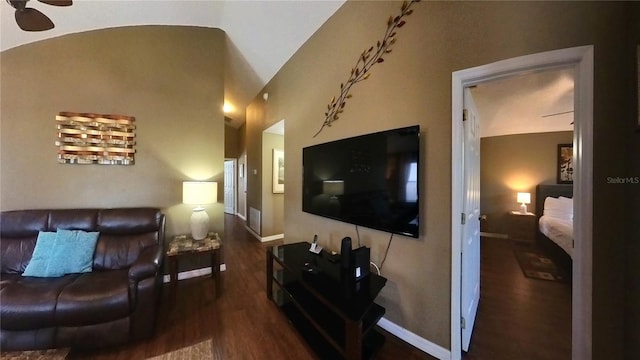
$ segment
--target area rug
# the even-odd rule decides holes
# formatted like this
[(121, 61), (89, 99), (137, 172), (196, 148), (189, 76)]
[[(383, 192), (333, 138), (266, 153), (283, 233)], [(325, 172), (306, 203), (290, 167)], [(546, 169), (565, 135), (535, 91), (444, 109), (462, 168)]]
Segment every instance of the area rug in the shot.
[(202, 360), (208, 360), (213, 359), (213, 347), (212, 340), (210, 339), (205, 341), (161, 355), (150, 358), (147, 360), (191, 360), (195, 359)]
[(48, 349), (46, 350), (20, 351), (5, 352), (0, 354), (0, 360), (5, 360), (64, 360), (69, 353), (69, 349)]
[(546, 255), (539, 249), (535, 247), (523, 246), (516, 245), (514, 248), (514, 253), (524, 275), (528, 278), (551, 281), (566, 282), (570, 279), (563, 270), (555, 264), (553, 260)]

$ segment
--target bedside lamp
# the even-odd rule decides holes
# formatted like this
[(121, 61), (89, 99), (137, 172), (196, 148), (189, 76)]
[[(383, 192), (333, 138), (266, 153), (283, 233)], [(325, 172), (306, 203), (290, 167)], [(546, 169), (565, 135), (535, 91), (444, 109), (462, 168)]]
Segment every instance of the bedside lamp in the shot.
[(523, 215), (527, 213), (527, 208), (526, 204), (530, 204), (530, 193), (521, 192), (517, 192), (517, 202), (522, 204), (521, 205), (520, 211)]
[(217, 182), (191, 181), (185, 181), (183, 184), (183, 204), (198, 205), (194, 208), (190, 219), (191, 233), (194, 240), (202, 240), (207, 236), (209, 228), (209, 218), (203, 206), (201, 205), (217, 203)]

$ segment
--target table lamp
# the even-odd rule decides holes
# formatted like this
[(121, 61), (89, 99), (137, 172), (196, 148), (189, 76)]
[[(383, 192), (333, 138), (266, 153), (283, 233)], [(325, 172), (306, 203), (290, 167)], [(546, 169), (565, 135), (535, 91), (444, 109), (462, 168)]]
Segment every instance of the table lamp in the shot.
[(527, 213), (527, 208), (526, 204), (530, 204), (530, 193), (521, 192), (517, 192), (517, 202), (522, 204), (521, 205), (520, 211), (523, 215)]
[(194, 208), (190, 219), (191, 235), (194, 240), (201, 240), (207, 237), (209, 229), (209, 217), (202, 205), (217, 203), (217, 182), (195, 181), (185, 181), (183, 184), (183, 204), (198, 205)]

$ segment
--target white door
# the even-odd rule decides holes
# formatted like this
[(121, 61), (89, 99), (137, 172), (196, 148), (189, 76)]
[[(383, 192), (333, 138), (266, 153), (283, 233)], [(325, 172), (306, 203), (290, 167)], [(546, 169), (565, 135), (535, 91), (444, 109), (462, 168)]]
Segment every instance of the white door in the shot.
[(225, 160), (224, 165), (224, 209), (225, 213), (235, 214), (235, 160)]
[(480, 168), (480, 145), (479, 126), (476, 109), (469, 88), (464, 88), (464, 142), (463, 149), (464, 193), (462, 221), (461, 268), (461, 312), (462, 350), (468, 351), (480, 297)]

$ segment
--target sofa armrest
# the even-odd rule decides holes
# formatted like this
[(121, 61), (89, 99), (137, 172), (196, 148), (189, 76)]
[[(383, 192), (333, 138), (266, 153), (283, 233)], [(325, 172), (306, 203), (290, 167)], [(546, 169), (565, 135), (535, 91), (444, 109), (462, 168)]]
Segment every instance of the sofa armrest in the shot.
[(138, 258), (131, 266), (128, 273), (129, 283), (129, 298), (131, 309), (135, 309), (138, 302), (138, 291), (139, 283), (146, 279), (157, 277), (160, 270), (160, 262), (162, 258), (162, 246), (155, 246), (147, 247), (141, 252)]
[(133, 263), (129, 269), (129, 279), (130, 283), (136, 283), (144, 278), (155, 277), (160, 269), (160, 262), (162, 258), (161, 246), (152, 246), (144, 249), (140, 254), (137, 260)]

